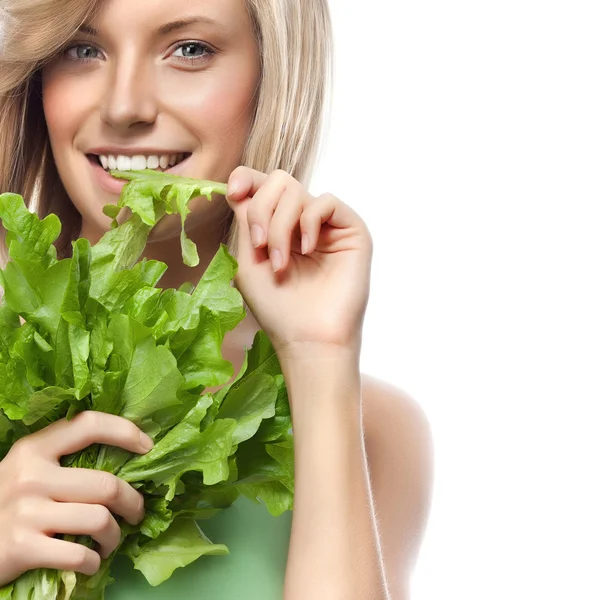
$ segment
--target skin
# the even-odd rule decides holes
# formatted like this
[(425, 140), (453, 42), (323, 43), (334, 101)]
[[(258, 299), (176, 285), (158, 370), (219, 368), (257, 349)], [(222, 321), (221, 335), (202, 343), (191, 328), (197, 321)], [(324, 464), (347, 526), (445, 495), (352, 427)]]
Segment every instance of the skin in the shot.
[[(249, 309), (247, 318), (224, 339), (223, 354), (238, 369), (257, 329), (264, 329), (273, 344), (286, 379), (294, 429), (296, 477), (293, 524), (283, 598), (405, 598), (410, 571), (424, 528), (431, 483), (427, 421), (397, 391), (361, 377), (359, 369), (363, 320), (369, 296), (372, 241), (364, 222), (351, 208), (329, 193), (315, 198), (286, 172), (261, 173), (239, 165), (254, 110), (254, 98), (260, 74), (258, 53), (242, 0), (110, 0), (92, 25), (100, 34), (77, 36), (72, 43), (92, 47), (90, 62), (76, 61), (77, 49), (53, 61), (43, 71), (43, 105), (56, 165), (72, 204), (82, 217), (82, 235), (94, 242), (110, 227), (101, 207), (117, 201), (90, 178), (86, 152), (98, 145), (173, 147), (194, 152), (181, 175), (228, 182), (229, 197), (194, 201), (187, 230), (198, 246), (202, 265), (190, 271), (180, 261), (178, 220), (169, 217), (155, 229), (145, 256), (165, 261), (170, 266), (160, 285), (175, 287), (188, 280), (198, 281), (222, 241), (221, 218), (233, 212), (239, 224), (238, 273), (234, 280)], [(90, 533), (99, 543), (101, 556), (107, 556), (117, 545), (118, 529), (105, 507), (135, 523), (143, 517), (142, 496), (123, 482), (91, 480), (89, 473), (79, 473), (75, 480), (58, 462), (58, 457), (96, 442), (109, 443), (140, 452), (138, 429), (123, 418), (82, 414), (70, 423), (60, 422), (19, 442), (0, 465), (0, 566), (0, 585), (27, 569), (44, 566), (95, 573), (100, 555), (84, 547), (52, 539), (52, 533)], [(202, 41), (218, 50), (215, 57), (193, 66), (171, 56), (180, 42)], [(195, 25), (156, 38), (154, 31), (161, 25), (195, 13), (218, 21), (218, 26)], [(392, 485), (391, 464), (396, 458), (407, 466)], [(381, 484), (370, 488), (369, 471)], [(409, 436), (392, 436), (394, 429), (404, 429)], [(409, 503), (392, 501), (397, 497), (410, 497)], [(254, 237), (255, 225), (261, 229), (261, 239)], [(375, 532), (382, 531), (382, 545)]]

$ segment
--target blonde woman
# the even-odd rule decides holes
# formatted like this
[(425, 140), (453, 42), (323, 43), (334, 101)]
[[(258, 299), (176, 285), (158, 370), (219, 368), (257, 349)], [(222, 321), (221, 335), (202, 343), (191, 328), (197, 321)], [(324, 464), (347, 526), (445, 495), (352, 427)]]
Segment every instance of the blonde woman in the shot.
[[(217, 598), (356, 599), (408, 598), (409, 582), (426, 523), (431, 495), (431, 453), (429, 425), (417, 404), (389, 384), (360, 373), (361, 332), (369, 291), (372, 239), (362, 219), (341, 200), (328, 193), (314, 198), (307, 190), (317, 151), (330, 71), (330, 21), (326, 0), (3, 0), (0, 67), (0, 190), (22, 194), (40, 215), (56, 212), (64, 225), (57, 250), (64, 257), (78, 235), (96, 242), (110, 225), (101, 208), (116, 201), (124, 183), (108, 175), (108, 168), (152, 168), (229, 183), (228, 197), (194, 201), (187, 229), (200, 248), (201, 264), (195, 271), (183, 266), (178, 244), (179, 222), (170, 216), (156, 226), (145, 254), (169, 264), (161, 286), (177, 286), (191, 277), (196, 283), (221, 243), (227, 243), (240, 264), (235, 283), (248, 304), (247, 318), (224, 338), (224, 356), (238, 369), (256, 331), (263, 328), (276, 348), (287, 383), (294, 429), (296, 472), (294, 509), (283, 563), (250, 560), (250, 579), (208, 588), (196, 562), (158, 588), (141, 587), (137, 597), (170, 597), (175, 580), (183, 579), (187, 597)], [(113, 513), (136, 524), (144, 515), (142, 496), (125, 482), (100, 472), (59, 467), (59, 457), (96, 442), (116, 445), (143, 454), (152, 444), (131, 422), (112, 415), (85, 412), (69, 422), (62, 421), (20, 440), (0, 464), (0, 585), (10, 581), (26, 570), (39, 567), (70, 569), (91, 575), (118, 544), (119, 529)], [(89, 534), (99, 543), (99, 552), (55, 538), (54, 534)], [(264, 531), (251, 529), (250, 535), (275, 537), (271, 520)], [(123, 597), (119, 581), (107, 589), (109, 598)], [(229, 557), (216, 559), (219, 570)]]

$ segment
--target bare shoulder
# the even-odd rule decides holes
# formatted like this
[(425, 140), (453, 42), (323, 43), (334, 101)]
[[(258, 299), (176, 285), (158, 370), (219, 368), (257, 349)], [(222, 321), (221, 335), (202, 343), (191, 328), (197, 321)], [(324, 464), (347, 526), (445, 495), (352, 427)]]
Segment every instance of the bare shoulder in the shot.
[(431, 430), (427, 415), (419, 403), (404, 391), (390, 383), (367, 374), (362, 374), (362, 392), (364, 427), (373, 433), (376, 427), (381, 432), (386, 424), (388, 429), (392, 427), (401, 433), (406, 432), (405, 438), (409, 437), (425, 443), (429, 446), (431, 442)]
[(426, 413), (417, 401), (400, 389), (389, 383), (368, 375), (362, 375), (362, 399), (365, 442), (376, 514), (384, 558), (384, 563), (392, 597), (398, 599), (408, 599), (410, 581), (426, 528), (431, 504), (433, 481), (433, 444), (431, 428)]

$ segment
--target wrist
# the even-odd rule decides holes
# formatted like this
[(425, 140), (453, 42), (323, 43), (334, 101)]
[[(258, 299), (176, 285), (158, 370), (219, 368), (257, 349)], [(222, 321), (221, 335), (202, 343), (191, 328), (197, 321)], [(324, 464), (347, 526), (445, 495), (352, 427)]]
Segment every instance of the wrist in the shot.
[(277, 352), (277, 356), (282, 366), (287, 369), (298, 368), (302, 366), (331, 362), (340, 363), (354, 363), (358, 365), (360, 361), (361, 343), (353, 343), (349, 345), (338, 345), (329, 343), (317, 342), (294, 342), (283, 347)]
[(328, 348), (324, 345), (300, 346), (292, 348), (289, 354), (283, 353), (279, 358), (287, 389), (294, 425), (307, 415), (313, 415), (322, 421), (331, 422), (336, 415), (342, 417), (345, 407), (352, 408), (353, 414), (358, 412), (361, 400), (361, 376), (358, 350), (350, 347)]

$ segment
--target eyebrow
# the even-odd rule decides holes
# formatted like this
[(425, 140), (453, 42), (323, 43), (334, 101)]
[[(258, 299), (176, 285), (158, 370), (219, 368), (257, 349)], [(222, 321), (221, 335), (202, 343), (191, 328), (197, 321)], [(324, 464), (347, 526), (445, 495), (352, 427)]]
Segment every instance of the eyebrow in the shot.
[[(189, 17), (174, 21), (163, 25), (158, 28), (157, 35), (162, 36), (185, 27), (196, 24), (201, 24), (218, 25), (220, 23), (208, 17), (200, 16), (198, 17)], [(91, 36), (99, 36), (99, 30), (88, 24), (84, 24), (79, 28), (79, 32), (87, 34)]]

